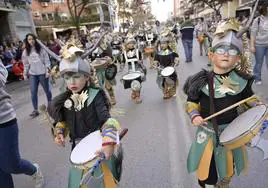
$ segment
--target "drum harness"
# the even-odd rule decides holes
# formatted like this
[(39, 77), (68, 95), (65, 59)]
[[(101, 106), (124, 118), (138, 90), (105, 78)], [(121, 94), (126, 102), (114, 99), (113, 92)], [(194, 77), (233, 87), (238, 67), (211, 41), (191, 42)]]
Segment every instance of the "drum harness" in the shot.
[(135, 64), (136, 60), (138, 63), (139, 58), (139, 54), (137, 49), (135, 49), (136, 53), (136, 58), (131, 58), (133, 59), (129, 58), (128, 59), (127, 53), (124, 49), (124, 54), (126, 61), (126, 63), (129, 63), (130, 61), (131, 65), (131, 70), (132, 68), (131, 72), (136, 72)]
[[(209, 84), (208, 83), (209, 87), (209, 93), (210, 109), (210, 114), (214, 114), (215, 113), (214, 96), (214, 86), (213, 88), (214, 82), (214, 72), (211, 71), (208, 75), (209, 79), (208, 78)], [(213, 127), (216, 137), (216, 146), (217, 148), (220, 144), (219, 139), (219, 129), (218, 125), (216, 121), (216, 118), (215, 117), (211, 119), (211, 120)]]

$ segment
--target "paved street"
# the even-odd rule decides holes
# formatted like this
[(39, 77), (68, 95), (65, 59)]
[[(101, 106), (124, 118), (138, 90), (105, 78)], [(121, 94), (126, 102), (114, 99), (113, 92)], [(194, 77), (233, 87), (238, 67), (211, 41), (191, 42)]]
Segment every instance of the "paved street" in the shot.
[[(123, 188), (193, 188), (197, 187), (195, 176), (187, 173), (186, 166), (187, 154), (196, 128), (189, 126), (189, 121), (184, 112), (183, 106), (186, 100), (185, 96), (181, 89), (186, 78), (190, 75), (198, 71), (202, 68), (206, 68), (206, 61), (207, 57), (200, 57), (199, 55), (197, 43), (195, 43), (193, 63), (185, 64), (184, 59), (183, 49), (180, 47), (180, 65), (177, 69), (180, 81), (180, 88), (176, 98), (165, 101), (162, 98), (162, 94), (156, 84), (156, 71), (152, 70), (148, 70), (147, 80), (143, 86), (142, 97), (143, 95), (143, 103), (139, 105), (133, 104), (130, 98), (130, 91), (123, 89), (123, 85), (119, 80), (123, 74), (118, 74), (118, 82), (116, 88), (116, 96), (118, 100), (118, 104), (113, 108), (113, 113), (121, 123), (122, 127), (129, 127), (129, 132), (123, 141), (125, 154), (124, 157), (124, 170), (120, 187)], [(70, 152), (70, 146), (68, 143), (65, 148), (57, 148), (51, 139), (49, 125), (42, 116), (32, 120), (28, 117), (32, 110), (30, 99), (29, 86), (25, 83), (12, 83), (7, 86), (14, 100), (14, 105), (16, 109), (20, 127), (20, 148), (22, 157), (39, 163), (46, 179), (46, 188), (66, 188), (69, 163), (68, 159)], [(249, 171), (248, 175), (238, 177), (234, 177), (231, 188), (268, 188), (268, 160), (262, 161), (263, 153), (256, 149), (249, 149)], [(30, 177), (22, 175), (14, 175), (16, 188), (33, 188), (33, 182)], [(264, 68), (264, 84), (255, 88), (257, 93), (266, 99), (268, 96), (268, 76), (266, 68)], [(40, 104), (46, 103), (43, 92), (39, 87), (39, 98)], [(54, 97), (58, 93), (57, 86), (53, 90)]]

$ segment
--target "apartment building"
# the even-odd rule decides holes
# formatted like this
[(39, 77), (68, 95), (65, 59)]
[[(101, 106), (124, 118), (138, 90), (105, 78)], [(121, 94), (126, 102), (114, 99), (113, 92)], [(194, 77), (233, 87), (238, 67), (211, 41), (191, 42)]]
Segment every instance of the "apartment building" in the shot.
[[(72, 24), (71, 18), (67, 4), (67, 0), (32, 0), (32, 11), (33, 19), (35, 24), (38, 29), (45, 28), (49, 30), (54, 27), (66, 27), (67, 25), (71, 26)], [(113, 26), (114, 22), (113, 22), (115, 15), (112, 4), (112, 0), (92, 0), (92, 2), (86, 7), (84, 12), (81, 18), (81, 25), (84, 25), (90, 28), (96, 25), (100, 25), (102, 18), (100, 18), (99, 4), (102, 8), (104, 17), (103, 19), (104, 23), (108, 25)]]
[(30, 5), (27, 3), (29, 2), (21, 1), (22, 8), (16, 8), (11, 5), (8, 0), (0, 0), (0, 24), (6, 27), (0, 27), (0, 41), (2, 41), (5, 37), (9, 36), (11, 38), (16, 38), (22, 40), (24, 39), (26, 34), (29, 33), (35, 33), (35, 29), (33, 21), (31, 14)]

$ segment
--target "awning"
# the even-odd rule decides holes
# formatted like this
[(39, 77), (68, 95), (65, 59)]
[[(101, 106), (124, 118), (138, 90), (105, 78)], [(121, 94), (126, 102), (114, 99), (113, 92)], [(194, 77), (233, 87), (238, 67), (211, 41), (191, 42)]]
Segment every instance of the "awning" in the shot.
[(0, 7), (0, 11), (11, 12), (16, 12), (16, 10), (4, 7)]

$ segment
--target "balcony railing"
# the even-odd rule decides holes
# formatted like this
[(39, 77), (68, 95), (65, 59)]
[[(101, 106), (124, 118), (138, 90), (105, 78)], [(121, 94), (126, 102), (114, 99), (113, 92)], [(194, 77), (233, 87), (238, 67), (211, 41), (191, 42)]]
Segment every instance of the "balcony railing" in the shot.
[[(70, 19), (66, 20), (62, 20), (60, 21), (52, 20), (34, 20), (34, 22), (37, 27), (44, 26), (51, 26), (56, 27), (69, 26), (74, 25), (72, 20)], [(89, 15), (91, 16), (86, 16), (81, 18), (80, 23), (82, 25), (84, 24), (82, 23), (86, 23), (99, 22), (100, 20), (99, 15)], [(104, 14), (104, 22), (110, 22), (110, 16), (106, 14)]]

